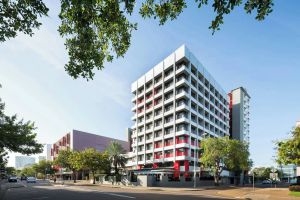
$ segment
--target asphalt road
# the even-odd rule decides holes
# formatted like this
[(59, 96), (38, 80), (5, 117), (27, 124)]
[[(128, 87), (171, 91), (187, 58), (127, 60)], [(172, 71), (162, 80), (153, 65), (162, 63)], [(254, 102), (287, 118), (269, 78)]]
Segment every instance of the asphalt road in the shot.
[(226, 199), (219, 197), (205, 194), (193, 193), (193, 191), (179, 192), (170, 192), (160, 191), (159, 189), (150, 191), (149, 190), (112, 188), (107, 187), (91, 186), (69, 186), (53, 185), (46, 182), (37, 181), (39, 183), (32, 183), (28, 184), (25, 182), (20, 182), (16, 183), (10, 183), (9, 188), (6, 192), (4, 196), (4, 200), (71, 200), (125, 200), (129, 199), (158, 200), (181, 200), (185, 199), (194, 200), (209, 199), (207, 200), (222, 199)]

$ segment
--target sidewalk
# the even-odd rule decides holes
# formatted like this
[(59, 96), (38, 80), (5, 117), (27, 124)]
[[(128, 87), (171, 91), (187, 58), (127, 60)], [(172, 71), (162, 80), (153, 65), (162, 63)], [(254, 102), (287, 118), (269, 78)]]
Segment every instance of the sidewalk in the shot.
[(7, 188), (7, 180), (5, 179), (0, 179), (0, 199), (3, 199), (5, 193)]
[[(200, 195), (211, 195), (236, 199), (267, 200), (279, 200), (300, 199), (300, 198), (292, 197), (288, 195), (288, 188), (257, 188), (253, 191), (252, 187), (246, 187), (224, 186), (219, 186), (217, 187), (213, 186), (209, 186), (193, 188), (181, 188), (159, 187), (150, 187), (130, 186), (116, 185), (98, 184), (92, 184), (88, 181), (78, 181), (77, 183), (73, 183), (73, 181), (66, 181), (63, 186), (86, 186), (98, 188), (103, 187), (112, 188), (116, 188), (132, 190), (137, 190), (141, 192), (144, 191), (149, 191), (156, 192), (154, 191), (171, 192), (183, 192), (181, 193), (187, 192), (187, 193), (191, 192), (195, 195), (199, 194)], [(58, 182), (53, 185), (61, 186), (61, 183)]]

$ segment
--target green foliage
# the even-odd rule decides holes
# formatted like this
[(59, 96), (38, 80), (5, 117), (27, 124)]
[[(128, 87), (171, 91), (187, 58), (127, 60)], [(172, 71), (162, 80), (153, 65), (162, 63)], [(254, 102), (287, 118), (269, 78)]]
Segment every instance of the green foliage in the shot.
[(109, 156), (106, 152), (102, 153), (98, 152), (96, 149), (92, 148), (87, 148), (89, 149), (86, 149), (79, 154), (81, 162), (79, 163), (78, 163), (81, 169), (89, 170), (92, 174), (93, 178), (93, 184), (95, 184), (95, 173), (98, 171), (106, 171), (110, 164), (109, 160)]
[(38, 20), (38, 17), (47, 16), (48, 9), (45, 5), (41, 0), (1, 0), (0, 3), (0, 42), (3, 42), (8, 39), (16, 37), (18, 32), (22, 32), (31, 36), (33, 35), (33, 28), (39, 28), (41, 24)]
[(36, 140), (36, 134), (34, 131), (36, 128), (33, 122), (29, 121), (25, 122), (17, 119), (17, 115), (7, 116), (4, 112), (5, 106), (0, 97), (0, 167), (6, 166), (7, 160), (7, 151), (18, 152), (24, 154), (30, 154), (41, 153), (43, 150), (43, 145), (38, 143)]
[(223, 170), (227, 169), (231, 171), (240, 172), (240, 171), (249, 169), (250, 162), (249, 161), (249, 153), (248, 146), (246, 143), (236, 140), (231, 140), (227, 137), (222, 137), (218, 138), (210, 138), (204, 139), (201, 143), (203, 150), (202, 156), (200, 162), (206, 167), (210, 168), (214, 175), (215, 180), (215, 184), (218, 185), (220, 176)]
[(124, 156), (125, 152), (125, 151), (119, 142), (115, 141), (112, 141), (108, 147), (107, 146), (107, 150), (109, 157), (109, 159), (111, 163), (114, 167), (115, 174), (118, 175), (119, 173), (119, 166), (124, 168), (127, 161), (127, 158)]
[[(105, 62), (111, 62), (114, 57), (123, 57), (127, 51), (130, 45), (132, 31), (137, 30), (137, 24), (129, 21), (129, 17), (134, 11), (134, 7), (137, 2), (136, 0), (83, 0), (79, 1), (69, 0), (61, 0), (61, 10), (59, 16), (61, 20), (61, 24), (58, 30), (61, 36), (66, 39), (65, 45), (69, 55), (69, 62), (64, 66), (69, 75), (74, 78), (82, 77), (88, 80), (94, 77), (94, 69), (100, 70), (103, 69)], [(16, 36), (17, 32), (22, 32), (26, 34), (33, 35), (33, 28), (37, 28), (42, 24), (37, 20), (39, 16), (47, 16), (48, 9), (41, 0), (2, 0), (0, 3), (0, 41), (4, 41), (9, 38)], [(224, 15), (230, 14), (235, 8), (243, 4), (245, 12), (250, 14), (256, 12), (256, 20), (264, 20), (266, 16), (272, 12), (273, 0), (195, 0), (195, 5), (200, 9), (204, 6), (212, 6), (213, 11), (217, 16), (212, 20), (210, 28), (214, 34), (224, 22)], [(158, 18), (160, 26), (171, 20), (175, 20), (183, 11), (187, 6), (187, 0), (142, 0), (141, 7), (137, 9), (143, 18)]]
[(283, 165), (289, 164), (293, 164), (300, 165), (300, 127), (297, 127), (291, 131), (292, 134), (292, 138), (277, 142), (277, 160), (278, 164), (285, 164)]
[(255, 178), (262, 181), (263, 180), (271, 179), (270, 178), (270, 173), (272, 172), (272, 168), (270, 167), (257, 167), (253, 169), (252, 170), (252, 174), (254, 171), (255, 177)]
[(70, 170), (74, 169), (73, 168), (72, 163), (71, 156), (73, 152), (68, 150), (60, 150), (57, 158), (54, 160), (53, 164), (60, 166), (58, 167), (66, 168)]
[(25, 167), (27, 168), (23, 168), (21, 171), (21, 175), (28, 176), (35, 176), (36, 173), (33, 167)]
[(16, 175), (17, 172), (15, 168), (13, 167), (6, 167), (5, 170), (8, 175)]
[(82, 168), (81, 161), (80, 152), (73, 151), (67, 150), (60, 150), (57, 158), (55, 159), (54, 164), (59, 166), (60, 167), (65, 168), (73, 172), (73, 179), (75, 183), (76, 181), (76, 172)]
[(42, 174), (44, 177), (47, 174), (54, 174), (55, 172), (55, 171), (52, 167), (53, 163), (52, 161), (42, 160), (38, 163), (33, 165), (32, 167), (36, 174), (37, 173)]
[(65, 67), (66, 71), (74, 78), (81, 76), (90, 80), (94, 76), (93, 69), (102, 69), (105, 61), (111, 62), (113, 60), (114, 54), (118, 57), (124, 55), (129, 48), (131, 35), (132, 30), (136, 29), (136, 25), (128, 21), (126, 14), (131, 14), (134, 1), (128, 1), (122, 0), (118, 1), (114, 0), (85, 0), (79, 1), (61, 0), (61, 11), (59, 16), (62, 22), (59, 28), (59, 32), (66, 40), (65, 44), (70, 58), (68, 63)]

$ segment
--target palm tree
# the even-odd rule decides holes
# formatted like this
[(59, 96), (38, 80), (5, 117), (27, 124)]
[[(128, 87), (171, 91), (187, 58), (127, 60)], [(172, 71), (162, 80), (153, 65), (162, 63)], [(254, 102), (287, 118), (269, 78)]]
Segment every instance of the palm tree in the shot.
[(124, 168), (127, 161), (127, 158), (124, 156), (125, 152), (125, 151), (119, 142), (113, 140), (107, 148), (107, 153), (108, 151), (110, 161), (114, 168), (115, 174), (116, 175), (120, 174), (119, 173), (119, 166), (123, 168)]

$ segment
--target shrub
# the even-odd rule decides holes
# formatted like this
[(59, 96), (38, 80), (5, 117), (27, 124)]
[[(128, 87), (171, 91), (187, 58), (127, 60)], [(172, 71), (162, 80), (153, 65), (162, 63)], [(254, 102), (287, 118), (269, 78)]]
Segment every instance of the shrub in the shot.
[(290, 185), (289, 188), (290, 191), (293, 191), (300, 192), (300, 185)]

